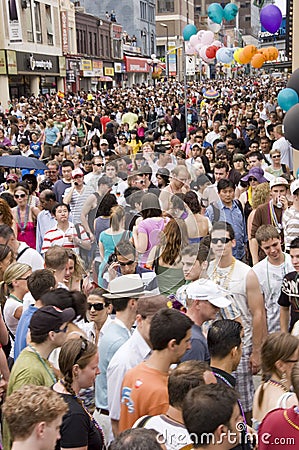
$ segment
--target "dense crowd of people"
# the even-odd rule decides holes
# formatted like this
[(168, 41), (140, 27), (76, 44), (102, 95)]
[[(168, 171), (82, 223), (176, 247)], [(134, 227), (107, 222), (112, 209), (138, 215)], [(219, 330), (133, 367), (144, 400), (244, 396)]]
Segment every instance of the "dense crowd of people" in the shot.
[[(299, 214), (299, 182), (293, 162), (293, 151), (283, 132), (284, 113), (277, 103), (277, 94), (287, 81), (269, 76), (182, 85), (168, 82), (86, 93), (32, 97), (15, 99), (0, 110), (0, 154), (7, 163), (0, 163), (0, 296), (2, 305), (0, 317), (0, 394), (4, 400), (2, 430), (4, 450), (23, 448), (88, 450), (143, 448), (175, 450), (191, 448), (247, 449), (294, 448), (299, 438), (298, 330)], [(18, 164), (12, 156), (20, 156)]]

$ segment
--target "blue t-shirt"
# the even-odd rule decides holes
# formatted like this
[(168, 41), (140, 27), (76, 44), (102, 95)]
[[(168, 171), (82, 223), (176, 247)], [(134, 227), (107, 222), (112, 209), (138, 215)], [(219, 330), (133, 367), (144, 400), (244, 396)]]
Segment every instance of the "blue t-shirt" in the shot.
[(34, 305), (30, 305), (28, 309), (24, 311), (18, 323), (15, 337), (14, 348), (14, 359), (15, 361), (21, 352), (27, 345), (26, 339), (31, 319), (32, 316), (37, 309)]

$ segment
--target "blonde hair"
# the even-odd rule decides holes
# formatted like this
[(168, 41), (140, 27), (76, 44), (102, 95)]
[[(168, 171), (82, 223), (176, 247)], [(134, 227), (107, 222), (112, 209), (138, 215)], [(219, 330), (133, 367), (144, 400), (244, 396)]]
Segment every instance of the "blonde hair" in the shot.
[(2, 306), (3, 307), (6, 301), (6, 298), (10, 290), (12, 290), (12, 282), (20, 278), (27, 273), (32, 270), (31, 266), (30, 266), (26, 264), (16, 262), (11, 264), (10, 264), (5, 271), (3, 275), (3, 281), (0, 282), (0, 299)]
[(2, 408), (2, 412), (7, 422), (11, 436), (13, 440), (18, 439), (24, 440), (30, 436), (35, 426), (41, 422), (51, 423), (60, 416), (64, 415), (69, 410), (67, 405), (60, 395), (55, 392), (49, 387), (24, 385), (23, 387), (14, 392), (7, 398)]
[(123, 207), (118, 205), (117, 206), (113, 206), (111, 209), (110, 218), (110, 227), (111, 227), (113, 231), (119, 231), (121, 222), (125, 215), (125, 212)]
[(252, 208), (255, 209), (259, 206), (267, 202), (269, 198), (270, 194), (270, 189), (269, 184), (270, 183), (266, 182), (258, 185), (255, 189), (253, 193), (252, 200)]

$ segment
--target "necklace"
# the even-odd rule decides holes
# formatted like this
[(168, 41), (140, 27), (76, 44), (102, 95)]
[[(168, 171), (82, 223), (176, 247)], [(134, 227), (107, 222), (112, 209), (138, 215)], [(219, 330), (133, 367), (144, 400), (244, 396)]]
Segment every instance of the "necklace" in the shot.
[(180, 423), (179, 424), (184, 426), (184, 422), (180, 421), (176, 419), (175, 419), (169, 415), (167, 414), (165, 414), (165, 418), (166, 417), (172, 421), (176, 423)]
[(32, 345), (28, 344), (28, 347), (35, 353), (39, 360), (42, 364), (50, 376), (54, 384), (57, 381), (55, 376), (53, 372), (39, 353)]
[[(79, 403), (88, 416), (90, 420), (95, 427), (99, 432), (101, 435), (103, 444), (105, 441), (105, 439), (104, 434), (102, 429), (98, 423), (86, 408), (83, 401), (78, 395), (74, 393), (75, 394), (70, 393), (73, 398)], [(60, 383), (63, 385), (67, 392), (68, 392), (65, 381), (62, 379), (60, 379)]]
[(25, 234), (24, 233), (26, 229), (29, 217), (29, 215), (30, 209), (28, 204), (26, 204), (26, 208), (25, 213), (24, 222), (21, 222), (21, 212), (19, 206), (17, 206), (17, 222), (19, 227), (21, 231), (21, 234)]
[(284, 410), (283, 415), (284, 413), (284, 417), (289, 424), (290, 425), (294, 428), (299, 431), (299, 426), (292, 421), (288, 416), (287, 414), (287, 410)]
[(279, 387), (284, 390), (285, 393), (289, 392), (289, 391), (282, 383), (271, 378), (267, 381), (267, 382), (272, 385), (278, 387)]
[(217, 272), (217, 268), (216, 264), (212, 274), (212, 279), (216, 284), (221, 286), (222, 288), (228, 290), (232, 275), (235, 265), (236, 260), (233, 256), (232, 261), (232, 262), (229, 268), (228, 272), (223, 274), (218, 271)]
[(271, 224), (275, 226), (278, 232), (281, 233), (282, 229), (283, 228), (281, 223), (279, 223), (276, 213), (274, 209), (274, 207), (273, 200), (270, 200), (269, 205), (269, 211), (271, 222)]
[[(233, 385), (224, 377), (220, 374), (216, 372), (213, 372), (214, 376), (224, 382), (225, 384), (233, 389), (235, 389)], [(246, 420), (245, 413), (243, 409), (242, 405), (239, 399), (237, 401), (242, 415), (244, 424), (246, 424)]]

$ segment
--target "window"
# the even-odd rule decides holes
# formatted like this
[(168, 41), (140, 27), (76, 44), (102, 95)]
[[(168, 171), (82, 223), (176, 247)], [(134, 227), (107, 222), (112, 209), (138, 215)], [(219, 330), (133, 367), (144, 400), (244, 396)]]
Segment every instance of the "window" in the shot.
[(33, 29), (32, 14), (31, 3), (27, 3), (27, 8), (23, 10), (24, 12), (24, 25), (26, 30), (27, 36), (27, 41), (30, 42), (34, 42), (34, 34)]
[(154, 54), (155, 52), (155, 37), (153, 31), (151, 34), (150, 49), (150, 54)]
[(251, 18), (250, 16), (245, 16), (245, 22), (250, 22)]
[(89, 52), (91, 56), (93, 53), (93, 45), (92, 32), (89, 32)]
[(109, 39), (107, 35), (105, 37), (105, 56), (108, 56), (109, 58), (110, 54)]
[(143, 1), (141, 1), (140, 4), (140, 15), (141, 19), (146, 20), (146, 6), (147, 6), (145, 2)]
[(39, 2), (34, 2), (34, 15), (35, 19), (36, 37), (36, 42), (38, 43), (42, 43), (42, 36), (41, 23), (40, 4)]
[(145, 54), (147, 54), (147, 34), (146, 30), (142, 30), (141, 32), (142, 46), (144, 55)]
[(104, 37), (102, 33), (100, 36), (100, 55), (104, 56), (102, 55), (104, 55)]
[(148, 15), (148, 21), (151, 23), (155, 23), (155, 8), (153, 6), (149, 6), (148, 9), (149, 14)]
[(158, 0), (158, 13), (173, 12), (174, 12), (174, 0)]
[(98, 53), (97, 37), (97, 33), (94, 33), (94, 54), (97, 55)]
[(53, 25), (52, 20), (51, 5), (45, 5), (46, 19), (47, 37), (47, 41), (48, 45), (54, 45)]

